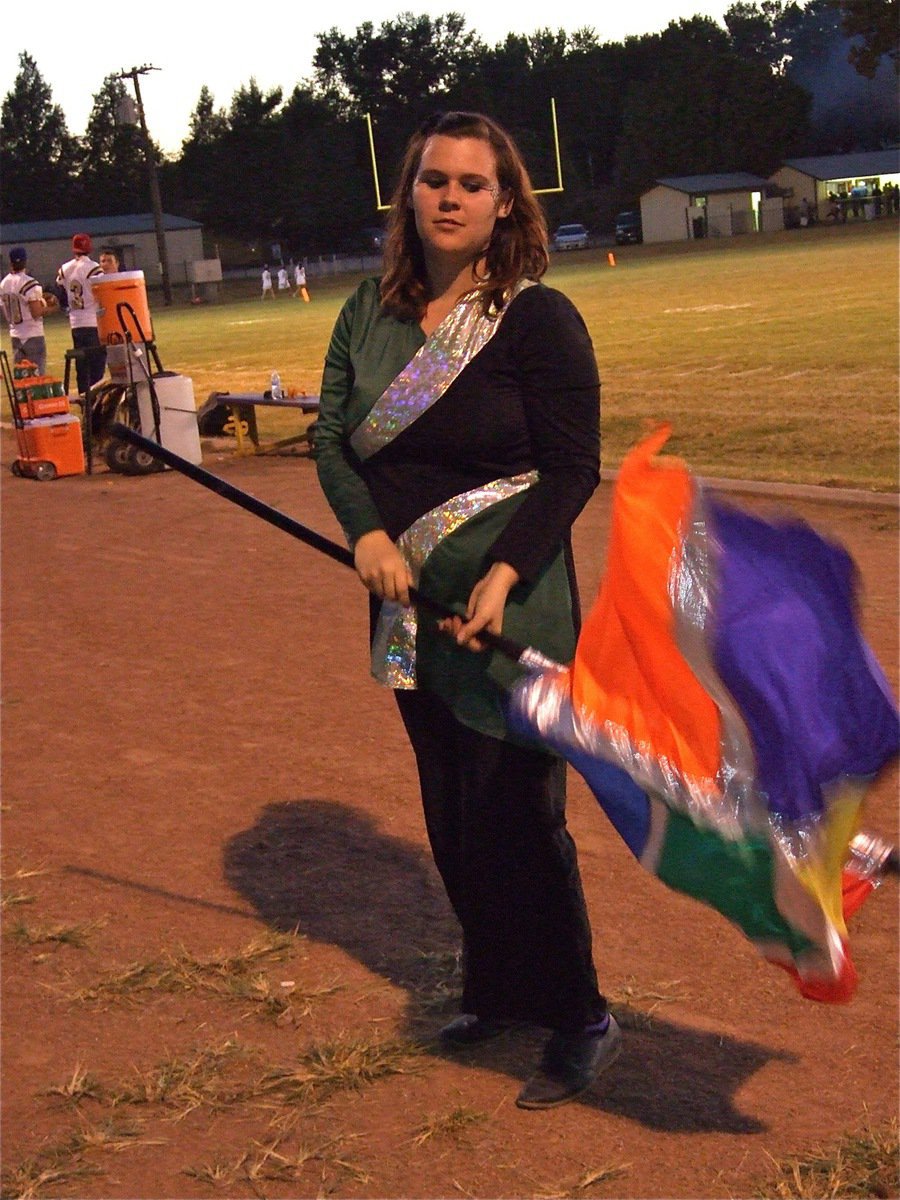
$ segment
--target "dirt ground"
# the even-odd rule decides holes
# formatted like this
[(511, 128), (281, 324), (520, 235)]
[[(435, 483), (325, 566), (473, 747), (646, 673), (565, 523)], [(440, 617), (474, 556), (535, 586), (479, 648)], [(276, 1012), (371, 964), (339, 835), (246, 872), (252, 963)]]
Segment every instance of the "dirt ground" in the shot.
[[(173, 472), (136, 479), (106, 472), (44, 483), (12, 477), (13, 434), (3, 430), (3, 846), (2, 1138), (5, 1196), (118, 1197), (741, 1197), (755, 1195), (776, 1161), (897, 1115), (898, 914), (896, 881), (887, 881), (852, 923), (860, 993), (848, 1007), (807, 1002), (718, 915), (665, 889), (634, 863), (577, 777), (571, 779), (570, 824), (578, 843), (601, 981), (625, 1027), (626, 1051), (594, 1094), (548, 1114), (521, 1112), (512, 1102), (541, 1045), (540, 1031), (521, 1031), (468, 1056), (448, 1056), (430, 1038), (454, 1011), (456, 930), (427, 851), (412, 764), (390, 696), (367, 679), (365, 600), (354, 575)], [(862, 570), (864, 628), (897, 689), (897, 510), (802, 501), (790, 507), (847, 544)], [(221, 443), (205, 443), (204, 466), (331, 537), (339, 537), (306, 456), (238, 458)], [(576, 527), (576, 555), (585, 596), (592, 596), (603, 563), (611, 491), (604, 483)], [(896, 772), (889, 772), (871, 791), (866, 824), (897, 839)], [(132, 966), (131, 987), (110, 981)]]

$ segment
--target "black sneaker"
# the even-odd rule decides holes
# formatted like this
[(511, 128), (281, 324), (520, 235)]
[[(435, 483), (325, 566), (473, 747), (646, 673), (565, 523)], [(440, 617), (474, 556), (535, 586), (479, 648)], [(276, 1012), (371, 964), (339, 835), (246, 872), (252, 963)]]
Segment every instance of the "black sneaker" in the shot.
[(440, 1030), (438, 1039), (446, 1045), (456, 1048), (473, 1046), (494, 1039), (513, 1027), (516, 1022), (491, 1019), (482, 1019), (472, 1014), (463, 1014)]
[(622, 1047), (622, 1032), (615, 1019), (610, 1015), (608, 1028), (603, 1035), (568, 1035), (555, 1032), (546, 1045), (537, 1071), (526, 1083), (516, 1099), (517, 1106), (527, 1109), (546, 1109), (566, 1103), (588, 1090), (620, 1054)]

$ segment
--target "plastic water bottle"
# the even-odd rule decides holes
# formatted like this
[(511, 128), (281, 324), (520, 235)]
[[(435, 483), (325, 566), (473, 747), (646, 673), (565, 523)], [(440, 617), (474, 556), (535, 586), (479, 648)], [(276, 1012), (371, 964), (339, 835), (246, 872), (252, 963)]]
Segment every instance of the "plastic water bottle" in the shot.
[(271, 375), (271, 382), (270, 386), (271, 390), (271, 398), (274, 400), (281, 400), (283, 396), (279, 373), (274, 370)]

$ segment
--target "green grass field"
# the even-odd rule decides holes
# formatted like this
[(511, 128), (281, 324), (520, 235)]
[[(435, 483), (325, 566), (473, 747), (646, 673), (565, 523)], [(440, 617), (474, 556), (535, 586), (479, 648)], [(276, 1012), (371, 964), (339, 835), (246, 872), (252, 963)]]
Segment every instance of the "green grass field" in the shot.
[[(703, 475), (892, 490), (897, 488), (898, 315), (897, 310), (897, 222), (886, 221), (664, 246), (638, 246), (615, 250), (617, 266), (608, 265), (606, 249), (556, 256), (546, 281), (569, 294), (584, 316), (592, 335), (603, 384), (603, 465), (614, 468), (647, 425), (670, 420), (675, 430), (669, 447)], [(328, 337), (339, 308), (358, 277), (311, 278), (311, 305), (287, 297), (261, 304), (256, 279), (228, 286), (227, 298), (217, 305), (164, 307), (151, 296), (156, 342), (164, 368), (192, 376), (198, 407), (212, 390), (263, 391), (276, 368), (285, 386), (316, 394)], [(63, 319), (46, 322), (51, 369), (58, 371), (70, 339)], [(296, 415), (260, 410), (262, 436), (284, 436), (298, 429)]]

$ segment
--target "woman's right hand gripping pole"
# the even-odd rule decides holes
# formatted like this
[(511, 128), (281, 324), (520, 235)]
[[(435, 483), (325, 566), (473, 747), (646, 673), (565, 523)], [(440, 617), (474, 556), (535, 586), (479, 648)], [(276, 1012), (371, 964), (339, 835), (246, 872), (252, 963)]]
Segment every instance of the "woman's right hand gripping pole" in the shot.
[(380, 598), (394, 601), (406, 606), (410, 604), (409, 593), (412, 579), (406, 563), (395, 545), (384, 530), (373, 530), (360, 537), (354, 546), (354, 564), (359, 577), (368, 590)]

